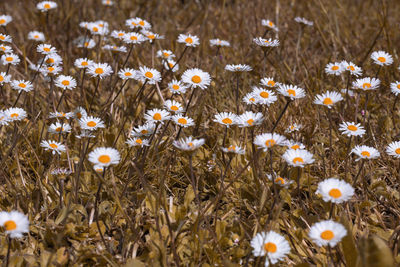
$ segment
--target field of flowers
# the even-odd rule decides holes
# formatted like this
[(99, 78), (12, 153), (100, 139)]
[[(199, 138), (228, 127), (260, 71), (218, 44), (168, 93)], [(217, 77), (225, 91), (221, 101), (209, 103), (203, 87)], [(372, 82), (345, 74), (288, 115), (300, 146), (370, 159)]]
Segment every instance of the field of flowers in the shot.
[(370, 267), (400, 266), (400, 101), (399, 22), (400, 2), (387, 0), (270, 0), (62, 0), (52, 1), (4, 0), (0, 4), (0, 258), (2, 266), (121, 266), (133, 267), (154, 266), (330, 266)]

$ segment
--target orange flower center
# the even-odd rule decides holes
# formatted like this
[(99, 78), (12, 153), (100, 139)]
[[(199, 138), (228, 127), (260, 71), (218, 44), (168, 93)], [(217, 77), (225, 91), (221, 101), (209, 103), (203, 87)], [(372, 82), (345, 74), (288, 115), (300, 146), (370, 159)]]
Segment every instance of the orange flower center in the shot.
[(285, 184), (285, 180), (281, 177), (277, 177), (275, 180), (276, 183)]
[(196, 83), (200, 83), (202, 81), (200, 76), (196, 75), (195, 75), (191, 78), (192, 82)]
[(232, 119), (228, 118), (225, 118), (221, 121), (225, 124), (232, 124), (233, 120), (232, 122)]
[(137, 40), (139, 39), (135, 36), (131, 36), (130, 39), (133, 40)]
[(51, 8), (50, 4), (46, 3), (44, 6), (45, 9), (50, 9)]
[(236, 151), (236, 147), (232, 145), (228, 148), (228, 151)]
[(0, 75), (0, 82), (4, 81), (4, 77)]
[(370, 157), (370, 153), (367, 151), (363, 151), (362, 150), (361, 155), (365, 157)]
[(329, 195), (334, 198), (338, 198), (342, 196), (342, 194), (340, 190), (336, 188), (334, 188), (329, 191)]
[(253, 98), (249, 98), (250, 103), (251, 102), (255, 102), (255, 98), (251, 97)]
[(400, 82), (398, 85), (397, 83), (397, 88), (400, 89)]
[(173, 86), (172, 84), (172, 89), (177, 90), (179, 90), (180, 87), (178, 85), (174, 84)]
[(111, 159), (109, 155), (101, 155), (98, 159), (98, 161), (104, 164), (108, 163), (112, 160)]
[(13, 61), (13, 57), (6, 57), (6, 61), (10, 62)]
[(178, 121), (179, 124), (185, 124), (183, 125), (187, 124), (187, 120), (184, 118), (179, 118)]
[(3, 40), (5, 39), (5, 36), (1, 35), (0, 34), (0, 39)]
[(55, 70), (55, 68), (53, 67), (48, 67), (48, 71), (51, 72)]
[(14, 113), (10, 115), (10, 117), (15, 118), (16, 118), (20, 115), (16, 113)]
[(169, 108), (174, 111), (176, 111), (180, 109), (176, 106), (174, 105)]
[(364, 88), (370, 88), (371, 86), (371, 84), (369, 83), (365, 83), (361, 86)]
[(139, 25), (144, 26), (145, 25), (144, 21), (140, 21), (139, 24)]
[(162, 118), (160, 113), (156, 113), (153, 115), (153, 119), (156, 120), (161, 120), (161, 118)]
[(7, 220), (4, 224), (4, 228), (5, 226), (6, 231), (11, 231), (16, 229), (17, 227), (16, 223), (14, 221), (10, 220), (8, 222)]
[(56, 132), (60, 132), (64, 129), (62, 127), (58, 127), (55, 129)]
[(56, 144), (52, 143), (50, 143), (49, 146), (54, 149), (58, 148), (58, 146)]
[(63, 80), (61, 83), (65, 86), (71, 85), (69, 84), (71, 83), (67, 80)]
[(125, 76), (129, 76), (127, 77), (132, 76), (132, 73), (128, 72), (127, 72), (126, 71)]
[(386, 62), (386, 58), (384, 57), (378, 57), (378, 61), (382, 62), (382, 63)]
[(332, 99), (328, 97), (324, 99), (323, 104), (328, 105), (332, 105), (333, 103)]
[(26, 84), (22, 83), (19, 83), (18, 86), (22, 88), (26, 88)]
[(263, 91), (263, 92), (260, 93), (260, 96), (263, 98), (268, 98), (269, 96), (268, 92)]
[(4, 24), (6, 22), (5, 19), (0, 19), (0, 24)]
[(87, 126), (91, 127), (95, 127), (97, 124), (97, 123), (93, 121), (89, 121), (88, 123), (87, 121)]
[(149, 132), (146, 130), (142, 130), (141, 133), (143, 134), (147, 134)]
[(83, 66), (88, 66), (88, 62), (84, 61), (80, 64)]
[(54, 63), (54, 59), (52, 58), (48, 58), (46, 61), (47, 65), (48, 64)]
[(96, 68), (95, 71), (96, 74), (103, 74), (104, 72), (105, 71), (101, 68)]
[(144, 142), (140, 139), (136, 139), (135, 141), (137, 144), (141, 144)]
[(120, 32), (119, 34), (118, 32), (118, 36), (120, 36), (120, 37), (125, 35), (123, 34), (125, 33)]
[(275, 82), (271, 80), (267, 82), (267, 85), (272, 87), (275, 86)]
[(193, 43), (193, 39), (191, 37), (187, 37), (185, 40), (186, 43), (192, 44)]
[(166, 58), (170, 56), (170, 54), (166, 52), (163, 52), (164, 57)]
[(153, 78), (153, 74), (150, 72), (146, 72), (145, 75), (147, 78)]
[(300, 146), (296, 144), (292, 146), (291, 149), (296, 150), (300, 148)]
[(50, 52), (52, 50), (50, 48), (46, 47), (45, 47), (42, 49), (46, 52)]
[(304, 163), (304, 160), (300, 157), (296, 157), (291, 161), (295, 164), (300, 163)]
[(271, 147), (275, 145), (276, 141), (272, 139), (267, 140), (265, 141), (265, 145), (268, 147)]
[(338, 70), (339, 68), (339, 66), (335, 66), (337, 65), (331, 67), (333, 68), (330, 68), (334, 71)]
[(267, 23), (269, 24), (269, 26), (273, 27), (274, 25), (274, 23), (272, 22)]
[(276, 244), (275, 244), (271, 242), (267, 242), (269, 243), (264, 244), (264, 250), (269, 253), (274, 253), (277, 251), (277, 247)]
[(326, 230), (324, 231), (320, 234), (320, 237), (325, 240), (330, 240), (334, 238), (334, 233), (330, 230)]
[(247, 123), (251, 126), (253, 125), (254, 121), (253, 119), (249, 119), (248, 121), (247, 119)]
[(294, 96), (295, 98), (296, 94), (296, 91), (292, 89), (288, 89), (287, 92), (288, 94)]
[(397, 148), (395, 151), (396, 154), (400, 154), (400, 148)]
[(358, 128), (354, 125), (348, 125), (347, 129), (351, 131), (357, 131)]
[(349, 65), (351, 66), (346, 67), (352, 71), (356, 71), (355, 70), (354, 66), (353, 66)]

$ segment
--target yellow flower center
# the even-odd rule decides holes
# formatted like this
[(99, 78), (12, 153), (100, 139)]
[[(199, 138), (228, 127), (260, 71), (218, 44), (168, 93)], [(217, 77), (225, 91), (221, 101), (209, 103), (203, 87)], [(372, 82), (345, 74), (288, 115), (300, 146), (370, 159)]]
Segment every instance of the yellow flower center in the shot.
[(142, 144), (144, 142), (142, 140), (138, 138), (137, 140), (136, 138), (135, 142), (138, 144)]
[(15, 118), (16, 118), (20, 115), (16, 113), (14, 113), (10, 115), (10, 117)]
[(185, 40), (186, 43), (192, 44), (193, 43), (193, 39), (191, 37), (187, 37)]
[(232, 119), (228, 118), (225, 118), (221, 121), (225, 124), (232, 124), (233, 120), (232, 122)]
[(147, 134), (149, 132), (146, 130), (142, 130), (141, 133), (143, 134)]
[(153, 73), (149, 72), (146, 72), (145, 75), (147, 78), (153, 78)]
[(6, 61), (10, 62), (13, 61), (13, 57), (6, 57)]
[(386, 62), (386, 58), (384, 57), (378, 57), (378, 61), (380, 61), (382, 63)]
[(14, 221), (10, 220), (8, 222), (7, 220), (4, 224), (4, 228), (5, 226), (6, 231), (11, 231), (16, 229), (17, 228), (17, 224)]
[(276, 183), (285, 184), (285, 180), (281, 177), (277, 177), (275, 180)]
[(272, 80), (271, 80), (267, 82), (267, 85), (272, 87), (275, 86), (275, 82)]
[(365, 83), (361, 86), (364, 88), (370, 88), (371, 86), (371, 84), (369, 83)]
[(71, 83), (67, 80), (63, 80), (61, 83), (65, 86), (71, 85), (69, 84)]
[(26, 84), (22, 83), (19, 83), (18, 86), (22, 88), (26, 88)]
[(291, 161), (295, 164), (300, 163), (304, 163), (304, 160), (300, 157), (296, 157)]
[(96, 74), (103, 74), (104, 72), (105, 71), (101, 68), (96, 68), (95, 71)]
[(193, 147), (195, 145), (191, 142), (189, 143), (188, 144), (189, 147)]
[(0, 24), (4, 24), (6, 22), (5, 19), (0, 19)]
[(336, 188), (334, 188), (329, 191), (329, 195), (334, 198), (338, 198), (342, 196), (342, 194), (340, 190)]
[(357, 131), (358, 128), (354, 125), (348, 125), (347, 128), (348, 130), (353, 131)]
[(98, 161), (104, 164), (108, 163), (112, 160), (111, 159), (109, 155), (101, 155), (100, 157), (99, 155)]
[(184, 118), (179, 118), (178, 121), (179, 124), (185, 124), (183, 125), (187, 124), (187, 120)]
[(79, 112), (77, 112), (76, 115), (78, 119), (82, 118), (82, 114)]
[(145, 25), (144, 21), (140, 21), (139, 24), (139, 25), (144, 26)]
[(346, 68), (352, 70), (350, 71), (355, 71), (355, 70), (354, 66), (351, 65)]
[(247, 119), (247, 123), (251, 126), (253, 125), (254, 121), (253, 119), (249, 119), (248, 121)]
[(300, 148), (300, 146), (296, 144), (292, 146), (291, 145), (291, 149), (296, 150)]
[(180, 87), (178, 85), (174, 84), (173, 86), (172, 84), (172, 89), (177, 90), (179, 90)]
[(156, 113), (153, 115), (153, 119), (156, 120), (161, 120), (161, 118), (162, 118), (160, 113)]
[(1, 35), (0, 34), (0, 39), (3, 40), (5, 39), (5, 36)]
[(174, 111), (178, 111), (180, 109), (176, 106), (174, 105), (169, 108)]
[(365, 157), (370, 157), (370, 153), (367, 151), (363, 151), (362, 150), (361, 155)]
[(97, 123), (93, 121), (89, 121), (88, 123), (87, 121), (87, 126), (91, 127), (95, 127), (97, 124)]
[(334, 71), (338, 70), (339, 68), (339, 66), (335, 66), (337, 65), (331, 67), (333, 68), (330, 68)]
[(271, 28), (272, 26), (273, 28), (274, 24), (273, 22), (269, 22), (268, 24)]
[(288, 94), (294, 96), (295, 98), (296, 94), (296, 91), (292, 89), (288, 89), (287, 92)]
[(155, 37), (155, 35), (151, 34), (150, 34), (146, 36), (150, 39), (154, 39)]
[(253, 98), (249, 98), (250, 103), (251, 102), (255, 102), (255, 98), (251, 97)]
[(98, 28), (97, 27), (93, 27), (93, 31), (96, 32), (98, 32)]
[(80, 64), (83, 66), (88, 66), (88, 62), (84, 61)]
[(50, 52), (52, 50), (50, 48), (46, 47), (45, 47), (42, 49), (46, 52)]
[(271, 147), (275, 145), (276, 141), (272, 139), (268, 139), (270, 140), (266, 140), (265, 143), (266, 147)]
[(53, 67), (48, 67), (48, 71), (51, 72), (55, 70), (55, 68)]
[(52, 143), (50, 143), (49, 146), (54, 149), (58, 148), (58, 146), (56, 144)]
[(167, 58), (171, 55), (169, 53), (165, 52), (163, 52), (163, 56), (166, 58)]
[(4, 77), (0, 75), (0, 82), (3, 82), (4, 81)]
[(44, 6), (45, 9), (50, 9), (51, 8), (50, 4), (46, 3)]
[(325, 240), (330, 240), (334, 238), (334, 233), (330, 230), (326, 230), (324, 231), (320, 234), (320, 237)]
[(46, 61), (47, 64), (51, 64), (54, 63), (54, 59), (52, 58), (48, 58)]
[(400, 89), (400, 83), (398, 84), (397, 85), (397, 89)]
[(127, 77), (132, 76), (132, 73), (128, 72), (127, 72), (126, 71), (125, 76), (129, 76)]
[(130, 39), (133, 40), (138, 40), (137, 36), (131, 36)]
[(326, 105), (332, 105), (333, 103), (332, 99), (328, 97), (324, 99), (323, 104)]
[(263, 98), (268, 98), (269, 96), (268, 92), (263, 91), (263, 92), (260, 93), (260, 96)]
[(264, 250), (269, 253), (274, 253), (277, 251), (277, 247), (276, 244), (275, 244), (271, 242), (267, 242), (269, 243), (264, 244)]
[(400, 154), (400, 148), (397, 148), (395, 151), (396, 154)]
[(200, 76), (196, 75), (195, 75), (191, 78), (192, 82), (196, 83), (200, 83), (202, 81)]
[(121, 33), (118, 33), (119, 38), (120, 37), (124, 36), (124, 33), (120, 32)]

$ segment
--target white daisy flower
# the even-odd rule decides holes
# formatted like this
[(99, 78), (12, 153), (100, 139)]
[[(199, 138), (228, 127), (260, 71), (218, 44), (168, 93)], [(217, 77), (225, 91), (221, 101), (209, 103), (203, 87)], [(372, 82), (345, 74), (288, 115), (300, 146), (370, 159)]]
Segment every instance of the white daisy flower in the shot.
[(358, 159), (356, 161), (363, 159), (375, 159), (379, 157), (380, 155), (379, 151), (376, 149), (375, 148), (363, 145), (357, 145), (352, 149), (350, 153), (356, 154), (358, 157)]
[(42, 12), (46, 12), (52, 9), (57, 8), (57, 3), (52, 1), (43, 1), (38, 3), (37, 3), (36, 7)]
[(391, 65), (393, 62), (393, 57), (389, 54), (383, 51), (376, 51), (371, 54), (371, 58), (374, 62), (374, 63), (378, 65), (383, 66)]
[(5, 42), (12, 43), (12, 37), (10, 35), (2, 34), (0, 32), (0, 42)]
[[(274, 177), (275, 177), (273, 182), (276, 184), (277, 184), (283, 187), (287, 188), (295, 181), (289, 180), (287, 179), (277, 175), (274, 175)], [(273, 176), (271, 174), (267, 174), (267, 178), (271, 181), (273, 180)]]
[(177, 141), (178, 140), (173, 141), (173, 146), (174, 146), (179, 149), (186, 151), (193, 151), (202, 146), (205, 142), (205, 141), (203, 138), (199, 139), (193, 139), (193, 137), (189, 136), (191, 137), (183, 138), (182, 138)]
[(191, 47), (195, 47), (199, 45), (199, 38), (196, 36), (188, 34), (180, 34), (178, 37), (177, 41), (178, 43), (182, 43), (186, 45), (187, 46)]
[(237, 123), (239, 127), (250, 127), (254, 126), (259, 125), (263, 122), (264, 118), (262, 113), (258, 112), (259, 113), (255, 113), (251, 111), (246, 111), (246, 112), (237, 117)]
[(138, 146), (142, 147), (145, 146), (149, 146), (150, 144), (149, 145), (149, 140), (140, 138), (141, 137), (133, 137), (135, 138), (130, 138), (125, 142), (131, 147)]
[(276, 47), (280, 44), (278, 39), (274, 39), (268, 38), (270, 39), (265, 39), (261, 37), (256, 37), (258, 38), (254, 38), (253, 41), (256, 45), (263, 47)]
[(12, 50), (11, 46), (6, 45), (2, 44), (0, 44), (0, 53), (1, 51), (5, 54), (8, 54), (13, 53), (13, 48)]
[(107, 22), (100, 20), (101, 21), (91, 22), (87, 24), (87, 29), (90, 30), (91, 34), (95, 35), (99, 35), (102, 36), (107, 35), (109, 31), (108, 24)]
[(94, 63), (88, 66), (87, 73), (93, 77), (98, 77), (101, 79), (110, 75), (114, 72), (113, 71), (110, 65), (106, 63)]
[(7, 15), (0, 15), (0, 26), (5, 26), (13, 20), (11, 16)]
[(84, 130), (88, 130), (93, 131), (98, 129), (99, 128), (105, 128), (104, 122), (99, 118), (91, 116), (84, 116), (86, 117), (82, 117), (79, 121), (80, 128)]
[(180, 81), (174, 79), (168, 84), (168, 88), (172, 94), (184, 94), (186, 91), (188, 87), (188, 86), (184, 84)]
[(252, 71), (252, 67), (248, 65), (240, 64), (235, 65), (231, 64), (229, 64), (225, 66), (225, 70), (233, 72), (247, 72)]
[(253, 89), (252, 94), (254, 95), (256, 104), (267, 105), (269, 106), (277, 100), (277, 97), (274, 92), (263, 88), (254, 86), (252, 89)]
[(347, 231), (345, 227), (341, 224), (330, 220), (324, 220), (326, 221), (321, 221), (311, 226), (309, 233), (309, 236), (319, 247), (328, 245), (333, 248), (338, 243), (347, 235)]
[(141, 30), (141, 32), (150, 43), (154, 42), (153, 41), (153, 40), (157, 40), (164, 39), (164, 36), (147, 30)]
[(95, 138), (96, 136), (90, 131), (83, 130), (82, 132), (81, 130), (81, 134), (74, 136), (78, 139), (91, 138)]
[(318, 188), (316, 192), (316, 194), (320, 194), (325, 202), (340, 203), (342, 203), (348, 201), (354, 194), (354, 188), (349, 184), (342, 180), (341, 180), (334, 178), (329, 178), (319, 183), (318, 184)]
[(243, 98), (242, 101), (248, 105), (253, 105), (257, 104), (256, 99), (256, 97), (253, 92), (249, 92), (251, 93), (247, 93)]
[(362, 78), (358, 79), (352, 83), (353, 88), (367, 91), (368, 90), (372, 90), (377, 89), (380, 85), (380, 80), (376, 78), (365, 77), (367, 78)]
[(400, 94), (400, 82), (398, 81), (391, 83), (390, 86), (391, 92), (396, 95), (396, 96)]
[(261, 85), (267, 87), (273, 88), (277, 86), (278, 85), (280, 85), (277, 82), (276, 83), (272, 77), (264, 77), (266, 78), (262, 78), (260, 82)]
[(229, 112), (222, 112), (215, 115), (213, 121), (226, 126), (229, 127), (236, 124), (237, 122), (237, 115), (233, 113)]
[(293, 140), (287, 140), (285, 143), (285, 147), (286, 145), (288, 149), (296, 150), (299, 149), (305, 149), (305, 148), (304, 144), (303, 144), (299, 142), (297, 142)]
[(57, 154), (55, 153), (61, 154), (61, 152), (65, 152), (66, 151), (66, 147), (62, 144), (58, 142), (51, 140), (48, 141), (44, 140), (40, 143), (40, 146), (44, 148), (47, 151), (51, 151), (53, 155), (54, 154)]
[(3, 110), (0, 110), (0, 126), (7, 125), (8, 125), (10, 121), (9, 119)]
[(4, 111), (4, 113), (9, 121), (19, 121), (25, 119), (27, 116), (27, 114), (25, 110), (21, 108), (17, 108), (13, 107), (15, 108), (9, 108)]
[(155, 130), (155, 124), (151, 122), (150, 123), (146, 123), (143, 125), (136, 127), (131, 131), (131, 135), (135, 137), (144, 136), (149, 136), (153, 134)]
[(252, 239), (250, 243), (253, 249), (253, 256), (259, 257), (266, 256), (267, 258), (265, 266), (268, 266), (269, 261), (274, 264), (281, 260), (285, 257), (290, 253), (290, 246), (288, 241), (281, 235), (273, 231), (263, 232), (257, 233), (257, 235)]
[(282, 84), (278, 86), (278, 92), (283, 96), (291, 98), (291, 100), (297, 99), (305, 97), (305, 93), (304, 89), (301, 88), (294, 85), (290, 85)]
[(144, 118), (147, 122), (158, 123), (163, 123), (163, 121), (168, 120), (171, 118), (170, 113), (164, 110), (158, 109), (151, 109), (153, 110), (148, 110), (144, 116)]
[(139, 33), (133, 32), (129, 32), (125, 34), (123, 38), (123, 41), (128, 44), (139, 44), (145, 41), (147, 41), (146, 40), (145, 36)]
[(51, 124), (48, 129), (48, 132), (55, 134), (65, 133), (69, 133), (71, 130), (71, 126), (67, 123), (61, 123), (57, 122), (52, 124)]
[(290, 125), (289, 125), (287, 129), (286, 128), (285, 132), (290, 133), (297, 131), (299, 131), (301, 129), (302, 125), (294, 123)]
[(7, 64), (16, 65), (20, 63), (20, 59), (19, 58), (16, 54), (11, 53), (9, 54), (5, 54), (1, 56), (1, 61), (3, 65), (9, 65)]
[(80, 58), (76, 59), (74, 63), (75, 67), (82, 69), (85, 69), (94, 64), (95, 63), (91, 60), (86, 58)]
[(138, 79), (138, 74), (136, 70), (129, 68), (125, 68), (118, 71), (118, 73), (119, 78), (123, 79), (121, 80), (134, 79)]
[(30, 81), (20, 80), (12, 80), (10, 83), (11, 88), (20, 92), (21, 91), (29, 92), (29, 91), (33, 90), (33, 86), (31, 82)]
[(201, 70), (201, 69), (196, 68), (192, 68), (185, 71), (182, 76), (182, 82), (183, 82), (189, 85), (194, 88), (198, 87), (204, 90), (205, 89), (210, 85), (211, 79), (210, 74)]
[(306, 151), (308, 150), (300, 149), (295, 150), (289, 149), (282, 155), (282, 157), (287, 163), (288, 164), (293, 167), (299, 167), (303, 168), (305, 165), (310, 164), (314, 162), (313, 156), (310, 152)]
[(262, 148), (265, 153), (268, 149), (273, 147), (274, 146), (281, 146), (286, 144), (286, 139), (284, 136), (274, 133), (266, 133), (255, 136), (254, 144), (260, 148)]
[(362, 75), (362, 69), (353, 63), (352, 62), (342, 61), (341, 63), (344, 69), (350, 72), (350, 74), (355, 76), (357, 77), (361, 75)]
[(99, 147), (90, 152), (88, 156), (88, 160), (95, 165), (99, 165), (105, 167), (107, 167), (111, 165), (115, 165), (119, 163), (120, 159), (120, 153), (116, 149), (108, 147)]
[(55, 81), (55, 86), (56, 86), (63, 89), (64, 90), (69, 89), (67, 90), (71, 90), (75, 88), (77, 84), (75, 79), (71, 76), (61, 75), (57, 77)]
[(339, 131), (343, 132), (341, 133), (343, 134), (349, 136), (347, 137), (354, 136), (363, 136), (365, 133), (366, 132), (363, 126), (361, 126), (361, 124), (353, 122), (342, 122), (339, 126)]
[(51, 171), (51, 173), (52, 175), (57, 176), (62, 176), (59, 178), (65, 177), (73, 173), (71, 170), (64, 168), (56, 168)]
[(119, 30), (113, 30), (110, 35), (111, 37), (116, 39), (123, 40), (126, 33), (125, 31)]
[[(52, 53), (48, 55), (47, 55), (45, 60), (44, 63), (45, 63), (52, 66), (56, 65), (60, 65), (64, 62), (62, 62), (62, 57), (60, 56), (56, 53)], [(41, 59), (38, 63), (39, 66), (41, 63)]]
[(62, 71), (62, 68), (59, 66), (48, 66), (44, 65), (39, 71), (45, 76), (49, 76), (51, 75), (55, 76), (56, 75)]
[(93, 169), (98, 173), (103, 173), (104, 169), (104, 166), (100, 165), (93, 165)]
[(278, 27), (276, 26), (274, 22), (270, 21), (271, 20), (262, 19), (261, 23), (263, 27), (264, 26), (265, 26), (275, 31), (278, 31)]
[(157, 57), (159, 57), (166, 60), (174, 58), (175, 56), (172, 51), (168, 50), (158, 50), (157, 53)]
[(184, 111), (182, 105), (178, 102), (174, 100), (166, 100), (164, 104), (165, 108), (169, 111), (175, 113), (182, 113)]
[(392, 142), (387, 146), (386, 151), (387, 154), (393, 156), (397, 158), (400, 158), (400, 143), (399, 141), (396, 141)]
[(29, 40), (40, 41), (40, 42), (45, 41), (45, 37), (43, 33), (38, 31), (32, 31), (28, 33), (28, 38)]
[(65, 119), (69, 119), (73, 117), (74, 117), (75, 114), (72, 112), (66, 112), (68, 113), (61, 112), (55, 111), (57, 112), (50, 112), (49, 117), (50, 118), (56, 118)]
[(327, 74), (339, 76), (340, 75), (345, 71), (345, 68), (344, 68), (342, 63), (338, 62), (334, 62), (336, 63), (330, 63), (326, 65), (325, 70), (325, 71)]
[(85, 37), (86, 36), (82, 36), (74, 40), (74, 44), (79, 48), (83, 48), (90, 49), (94, 48), (96, 46), (96, 42), (93, 39)]
[(171, 120), (177, 125), (184, 128), (189, 127), (195, 125), (194, 120), (186, 116), (183, 116), (179, 114), (172, 116)]
[(134, 18), (131, 18), (125, 21), (125, 24), (132, 29), (139, 28), (145, 29), (149, 29), (151, 28), (151, 24), (145, 20), (142, 19), (138, 17)]
[(173, 60), (168, 60), (163, 62), (165, 63), (163, 64), (165, 69), (170, 70), (173, 72), (175, 72), (179, 70), (179, 64), (175, 64), (177, 63)]
[(6, 234), (8, 234), (12, 238), (20, 238), (22, 237), (24, 233), (28, 233), (29, 231), (29, 221), (27, 216), (22, 213), (17, 211), (13, 211), (9, 212), (2, 211), (1, 213), (0, 211), (0, 226), (4, 228)]
[(229, 47), (230, 45), (231, 44), (227, 41), (218, 39), (212, 39), (209, 41), (211, 46), (224, 47)]
[(145, 66), (141, 67), (139, 67), (139, 71), (137, 72), (139, 79), (143, 82), (147, 81), (147, 83), (152, 84), (154, 84), (161, 81), (161, 76), (160, 72), (155, 69), (149, 68)]
[(102, 0), (102, 4), (106, 6), (111, 6), (115, 3), (111, 0)]
[(354, 91), (349, 89), (341, 89), (341, 93), (344, 95), (346, 95), (346, 94), (351, 97), (354, 97), (355, 95)]
[(54, 53), (58, 52), (57, 51), (56, 48), (52, 46), (49, 44), (41, 44), (37, 46), (37, 52), (42, 54), (44, 55), (48, 55)]
[(319, 105), (323, 105), (329, 108), (329, 109), (335, 104), (338, 102), (343, 100), (343, 97), (339, 93), (332, 91), (328, 91), (320, 95), (316, 95), (314, 102), (314, 103)]
[(241, 155), (245, 154), (245, 149), (242, 148), (242, 147), (234, 145), (229, 145), (231, 146), (224, 148), (226, 147), (223, 147), (221, 148), (224, 153), (232, 153)]
[(302, 17), (295, 17), (295, 19), (294, 20), (299, 23), (303, 24), (307, 26), (313, 26), (313, 21), (310, 21)]
[(78, 107), (74, 110), (73, 114), (74, 112), (74, 117), (79, 120), (80, 119), (87, 116), (87, 114), (86, 110), (82, 107)]

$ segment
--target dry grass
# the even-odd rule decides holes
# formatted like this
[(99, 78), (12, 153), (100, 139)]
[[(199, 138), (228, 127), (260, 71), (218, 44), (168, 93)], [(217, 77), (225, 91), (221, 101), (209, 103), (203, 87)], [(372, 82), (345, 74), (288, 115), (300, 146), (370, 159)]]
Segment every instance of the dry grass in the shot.
[[(131, 80), (111, 108), (102, 109), (116, 81), (118, 90), (123, 82), (114, 76), (102, 80), (90, 114), (104, 119), (106, 125), (89, 144), (89, 152), (100, 146), (113, 146), (121, 152), (121, 163), (107, 170), (105, 177), (93, 171), (92, 164), (81, 153), (84, 142), (74, 136), (79, 133), (78, 124), (72, 120), (73, 132), (60, 139), (69, 149), (58, 158), (39, 146), (40, 141), (54, 138), (46, 128), (56, 120), (48, 118), (49, 83), (40, 74), (34, 83), (35, 91), (23, 94), (17, 105), (28, 112), (28, 120), (1, 127), (0, 206), (2, 210), (18, 209), (29, 216), (30, 232), (26, 237), (12, 241), (10, 266), (146, 266), (264, 266), (264, 259), (252, 256), (250, 240), (258, 232), (272, 229), (284, 235), (291, 245), (291, 253), (280, 264), (284, 266), (392, 266), (399, 262), (399, 217), (399, 161), (383, 152), (390, 142), (398, 140), (400, 119), (394, 95), (390, 93), (389, 84), (399, 79), (397, 44), (400, 40), (398, 20), (400, 5), (397, 1), (338, 1), (322, 0), (300, 1), (233, 1), (178, 1), (174, 0), (142, 1), (119, 0), (114, 7), (103, 6), (99, 0), (59, 0), (59, 8), (51, 11), (46, 25), (46, 16), (35, 9), (36, 1), (10, 0), (0, 4), (2, 12), (14, 18), (5, 30), (13, 37), (13, 49), (20, 55), (21, 63), (9, 70), (13, 78), (31, 80), (35, 73), (28, 68), (30, 62), (36, 63), (42, 58), (35, 50), (36, 43), (26, 40), (30, 30), (43, 30), (47, 37), (46, 42), (56, 47), (63, 59), (63, 74), (75, 77), (80, 85), (82, 73), (73, 66), (74, 59), (84, 56), (87, 50), (74, 46), (73, 39), (86, 33), (77, 25), (82, 21), (106, 20), (112, 29), (126, 29), (125, 19), (138, 16), (152, 23), (155, 32), (165, 35), (165, 39), (135, 47), (126, 66), (136, 68), (143, 65), (162, 70), (161, 61), (152, 54), (160, 48), (172, 50), (179, 57), (185, 47), (175, 41), (179, 33), (191, 33), (200, 37), (200, 47), (188, 49), (179, 63), (178, 78), (185, 69), (197, 67), (210, 73), (213, 79), (210, 88), (196, 93), (188, 114), (197, 122), (195, 126), (183, 130), (181, 135), (205, 138), (206, 142), (193, 157), (193, 175), (198, 181), (198, 195), (192, 190), (189, 157), (171, 145), (178, 131), (172, 123), (166, 128), (162, 143), (152, 142), (143, 159), (137, 148), (129, 149), (125, 142), (132, 128), (144, 122), (143, 115), (146, 110), (163, 106), (157, 92), (133, 106), (128, 105), (142, 84)], [(225, 64), (247, 64), (253, 67), (253, 71), (240, 76), (240, 98), (264, 77), (273, 77), (279, 82), (298, 85), (306, 90), (307, 97), (291, 104), (275, 131), (289, 138), (298, 138), (314, 156), (315, 162), (301, 170), (300, 195), (296, 190), (297, 169), (287, 165), (281, 157), (284, 148), (274, 148), (272, 168), (279, 174), (295, 181), (288, 189), (280, 188), (276, 203), (273, 187), (266, 174), (271, 172), (270, 153), (258, 152), (254, 165), (250, 130), (236, 127), (229, 129), (226, 143), (241, 142), (246, 149), (245, 156), (235, 156), (227, 169), (228, 156), (223, 156), (220, 149), (225, 129), (211, 120), (215, 113), (225, 111), (235, 112), (235, 75), (224, 70)], [(361, 164), (351, 155), (346, 171), (347, 138), (339, 133), (338, 126), (342, 120), (363, 122), (364, 93), (350, 99), (350, 105), (338, 104), (332, 111), (332, 121), (328, 120), (327, 109), (312, 103), (316, 93), (346, 88), (347, 76), (327, 76), (323, 70), (327, 63), (346, 59), (362, 67), (364, 76), (376, 77), (378, 68), (368, 56), (375, 50), (384, 50), (394, 56), (394, 65), (380, 69), (381, 89), (370, 94), (368, 134), (352, 143), (373, 146), (381, 152), (380, 158), (366, 162), (357, 184), (355, 196), (347, 203), (334, 206), (332, 218), (346, 226), (349, 233), (332, 252), (316, 246), (307, 236), (309, 225), (329, 217), (330, 205), (315, 193), (318, 182), (330, 177), (337, 177), (352, 182)], [(277, 22), (279, 34), (269, 31), (266, 36), (279, 39), (281, 44), (264, 58), (263, 51), (252, 42), (253, 37), (262, 36), (265, 30), (260, 24), (265, 17)], [(271, 107), (259, 109), (265, 116), (265, 123), (255, 128), (255, 134), (269, 132), (285, 104), (284, 98), (280, 97)], [(88, 58), (108, 63), (115, 69), (122, 65), (127, 54), (116, 54), (96, 48), (87, 51)], [(82, 98), (79, 87), (67, 91), (58, 111), (70, 112), (80, 105)], [(11, 108), (18, 94), (7, 85), (3, 87), (0, 109)], [(88, 110), (97, 80), (86, 75), (84, 86), (86, 98), (84, 105)], [(213, 38), (228, 40), (233, 46), (219, 50), (220, 56), (208, 42)], [(71, 168), (74, 172), (63, 181), (49, 172), (56, 167)], [(164, 99), (172, 98), (166, 86), (173, 77), (171, 72), (165, 72), (160, 86)], [(99, 195), (99, 225), (104, 243), (95, 222), (95, 196), (101, 180), (103, 185)], [(287, 135), (284, 130), (294, 121), (304, 126), (296, 136)], [(314, 21), (314, 26), (303, 28), (293, 20), (298, 15)], [(7, 250), (6, 235), (1, 234), (0, 258), (4, 261)], [(84, 162), (79, 180), (79, 193), (75, 194), (79, 162)], [(329, 149), (329, 123), (332, 123), (332, 149)], [(155, 91), (155, 87), (148, 85), (144, 90), (145, 96)], [(60, 98), (61, 90), (55, 89), (55, 100)], [(242, 103), (240, 113), (251, 108)]]

